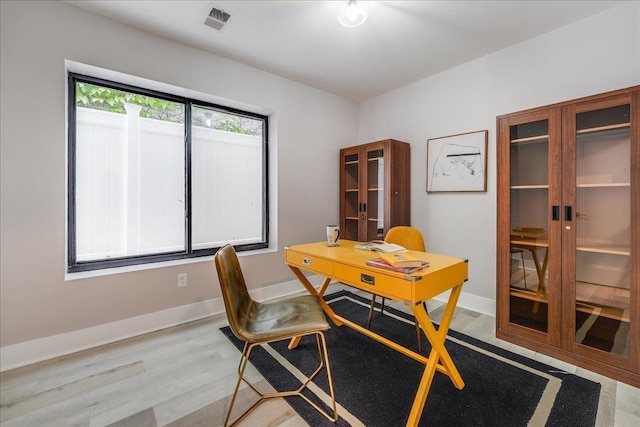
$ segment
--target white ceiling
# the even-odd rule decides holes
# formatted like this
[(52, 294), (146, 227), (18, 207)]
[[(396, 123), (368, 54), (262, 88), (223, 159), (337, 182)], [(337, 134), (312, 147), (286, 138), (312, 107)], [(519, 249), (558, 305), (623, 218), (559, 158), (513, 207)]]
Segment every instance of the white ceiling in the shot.
[[(106, 1), (67, 1), (84, 9), (177, 41), (265, 70), (356, 101), (361, 101), (389, 91), (463, 63), (606, 10), (625, 2), (619, 1), (365, 1), (370, 15), (361, 27), (349, 28), (341, 26), (336, 19), (339, 2), (333, 1)], [(202, 24), (213, 6), (232, 15), (224, 29), (220, 32)]]

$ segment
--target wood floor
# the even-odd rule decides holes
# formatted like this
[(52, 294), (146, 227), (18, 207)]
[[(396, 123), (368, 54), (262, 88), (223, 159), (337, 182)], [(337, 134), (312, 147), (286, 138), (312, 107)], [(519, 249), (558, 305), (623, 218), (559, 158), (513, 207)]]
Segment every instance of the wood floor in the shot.
[[(222, 424), (235, 382), (239, 353), (218, 330), (227, 320), (221, 315), (17, 369), (0, 373), (0, 427), (79, 426), (218, 426)], [(529, 357), (599, 382), (602, 386), (597, 422), (597, 426), (640, 426), (640, 389), (632, 387), (497, 339), (494, 335), (495, 318), (463, 309), (457, 309), (451, 328)], [(303, 421), (281, 398), (261, 404), (237, 425), (256, 427), (285, 426), (307, 426)], [(233, 413), (240, 414), (257, 400), (256, 395), (245, 386), (241, 391)], [(430, 316), (437, 321), (441, 315), (442, 304), (436, 301), (428, 301)], [(267, 384), (253, 368), (248, 367), (249, 377), (266, 388)], [(389, 301), (389, 305), (402, 310), (402, 305)], [(333, 292), (342, 289), (340, 285), (331, 285)]]

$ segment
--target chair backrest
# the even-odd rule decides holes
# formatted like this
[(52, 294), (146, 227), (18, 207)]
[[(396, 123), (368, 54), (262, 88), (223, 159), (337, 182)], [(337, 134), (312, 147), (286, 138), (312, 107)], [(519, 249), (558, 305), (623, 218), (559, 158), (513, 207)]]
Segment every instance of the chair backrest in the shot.
[(248, 292), (242, 271), (234, 248), (230, 245), (226, 245), (215, 254), (214, 259), (224, 302), (227, 318), (232, 332), (241, 340), (248, 341), (245, 327), (249, 316), (255, 303), (251, 298)]
[(384, 240), (389, 243), (394, 243), (402, 246), (409, 250), (422, 251), (422, 252), (426, 251), (423, 237), (420, 231), (414, 227), (406, 226), (397, 226), (390, 229), (387, 233)]

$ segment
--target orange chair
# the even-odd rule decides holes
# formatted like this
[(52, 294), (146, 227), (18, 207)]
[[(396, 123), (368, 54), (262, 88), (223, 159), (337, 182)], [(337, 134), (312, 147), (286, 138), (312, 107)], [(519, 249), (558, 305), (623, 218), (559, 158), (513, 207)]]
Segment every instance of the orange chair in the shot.
[[(386, 243), (395, 243), (407, 249), (412, 250), (425, 252), (426, 251), (423, 237), (420, 231), (414, 227), (406, 226), (397, 226), (390, 229), (387, 233), (384, 239)], [(373, 316), (375, 303), (377, 295), (373, 294), (367, 323), (367, 327), (369, 330)], [(421, 351), (420, 335), (420, 329), (418, 323), (415, 323), (418, 349), (418, 351)], [(385, 300), (384, 296), (382, 298), (380, 314), (383, 315)]]

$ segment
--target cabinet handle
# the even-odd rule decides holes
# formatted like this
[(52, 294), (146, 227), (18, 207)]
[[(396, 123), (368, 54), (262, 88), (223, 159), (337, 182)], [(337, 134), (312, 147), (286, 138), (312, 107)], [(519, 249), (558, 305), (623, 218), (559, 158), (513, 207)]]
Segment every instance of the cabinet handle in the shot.
[(558, 221), (560, 218), (560, 208), (558, 205), (554, 205), (553, 207), (552, 205), (552, 220), (554, 221)]
[(361, 212), (362, 210), (362, 203), (359, 203), (359, 210), (357, 211)]
[(572, 206), (564, 206), (564, 212), (565, 210), (564, 219), (566, 221), (572, 221)]
[(363, 203), (363, 212), (366, 212), (367, 208), (366, 207), (366, 203)]

